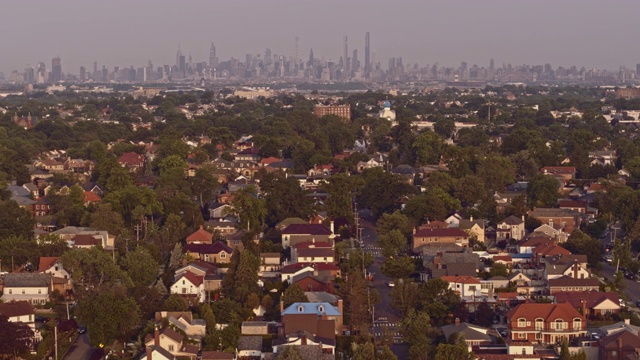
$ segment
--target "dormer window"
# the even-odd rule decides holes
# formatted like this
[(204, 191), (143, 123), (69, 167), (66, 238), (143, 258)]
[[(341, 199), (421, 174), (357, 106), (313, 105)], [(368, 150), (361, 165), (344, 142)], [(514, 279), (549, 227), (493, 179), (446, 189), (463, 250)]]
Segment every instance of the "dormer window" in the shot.
[(304, 307), (301, 305), (299, 305), (298, 308), (298, 312), (300, 313), (304, 312)]
[(319, 305), (318, 307), (318, 311), (321, 313), (324, 312), (324, 307), (323, 305)]

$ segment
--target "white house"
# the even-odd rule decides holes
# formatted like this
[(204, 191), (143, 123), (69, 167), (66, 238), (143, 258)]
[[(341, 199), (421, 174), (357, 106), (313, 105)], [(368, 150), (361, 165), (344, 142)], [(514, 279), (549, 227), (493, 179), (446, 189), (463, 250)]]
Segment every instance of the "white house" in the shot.
[(193, 297), (197, 299), (200, 303), (204, 302), (206, 294), (204, 287), (204, 277), (196, 275), (193, 273), (188, 271), (183, 273), (177, 277), (175, 282), (171, 285), (170, 290), (170, 294), (178, 294), (185, 297)]
[(52, 287), (52, 278), (50, 274), (40, 273), (10, 273), (5, 275), (4, 280), (4, 284), (2, 300), (5, 302), (18, 301), (27, 301), (35, 305), (39, 304), (42, 305), (46, 303), (49, 299), (49, 294)]
[(449, 288), (457, 293), (462, 297), (467, 296), (479, 296), (481, 293), (481, 282), (477, 278), (470, 276), (442, 276), (441, 279), (447, 281), (449, 284)]
[(335, 259), (335, 253), (332, 245), (325, 242), (306, 242), (302, 243), (299, 243), (291, 247), (291, 259), (292, 263), (296, 263), (300, 262), (305, 263), (329, 263), (333, 264)]
[(46, 273), (51, 275), (51, 276), (60, 278), (69, 279), (70, 275), (68, 271), (65, 270), (63, 266), (58, 257), (40, 257), (39, 264), (38, 272)]
[(298, 275), (309, 272), (313, 273), (315, 269), (310, 265), (306, 264), (302, 266), (295, 266), (302, 263), (297, 263), (287, 266), (283, 267), (280, 274), (282, 282), (290, 282), (291, 279)]
[(0, 303), (0, 315), (7, 317), (9, 322), (17, 323), (20, 322), (28, 325), (34, 334), (34, 340), (39, 341), (42, 339), (40, 333), (35, 326), (35, 310), (31, 303), (27, 301), (11, 301), (13, 302)]
[(518, 241), (524, 238), (525, 234), (525, 225), (524, 216), (521, 218), (512, 215), (497, 224), (496, 235), (496, 239), (497, 241), (514, 239), (512, 240)]

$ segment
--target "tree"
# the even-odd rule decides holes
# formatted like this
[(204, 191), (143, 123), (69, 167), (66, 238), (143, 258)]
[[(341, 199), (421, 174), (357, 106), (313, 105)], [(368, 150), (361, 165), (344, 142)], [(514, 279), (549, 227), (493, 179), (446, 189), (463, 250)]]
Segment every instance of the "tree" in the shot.
[(504, 277), (508, 277), (509, 275), (509, 271), (506, 265), (501, 263), (493, 263), (491, 267), (491, 269), (489, 273), (491, 277), (500, 276)]
[(551, 176), (542, 174), (538, 174), (529, 181), (527, 188), (527, 197), (531, 205), (537, 207), (550, 207), (555, 205), (560, 196), (559, 189), (559, 184), (557, 179)]
[(257, 232), (261, 230), (267, 214), (267, 210), (263, 199), (257, 197), (257, 190), (254, 186), (250, 186), (236, 192), (231, 203), (233, 213), (239, 216), (239, 226), (251, 232)]
[(373, 306), (379, 301), (379, 297), (377, 291), (368, 287), (368, 281), (364, 279), (364, 274), (359, 271), (354, 271), (347, 274), (345, 283), (341, 287), (341, 294), (345, 301), (345, 313), (350, 314), (349, 320), (351, 325), (357, 329), (362, 329), (367, 327), (371, 319), (369, 306)]
[(338, 173), (325, 180), (321, 187), (329, 194), (326, 200), (326, 206), (329, 217), (334, 218), (343, 217), (347, 219), (352, 219), (352, 200), (354, 192), (358, 190), (362, 185), (362, 181), (358, 178), (349, 176), (343, 173)]
[(377, 360), (395, 360), (399, 359), (397, 357), (391, 350), (388, 346), (379, 346), (378, 349), (377, 356)]
[(10, 200), (0, 202), (0, 208), (3, 210), (0, 213), (0, 239), (5, 239), (11, 236), (21, 237), (25, 239), (29, 239), (33, 238), (33, 231), (35, 222), (30, 212), (18, 206), (17, 202)]
[(98, 291), (92, 293), (87, 297), (81, 300), (76, 307), (76, 314), (80, 322), (86, 325), (92, 346), (98, 346), (101, 344), (110, 344), (117, 339), (128, 339), (133, 329), (138, 323), (140, 319), (140, 310), (134, 299), (128, 296), (124, 288), (117, 286), (103, 287)]
[(412, 231), (412, 227), (410, 223), (409, 218), (400, 211), (396, 211), (390, 214), (385, 213), (377, 220), (376, 225), (376, 232), (380, 235), (385, 235), (393, 231), (398, 231), (401, 235), (406, 236), (410, 235)]
[(213, 174), (213, 167), (206, 165), (197, 169), (194, 176), (189, 178), (189, 181), (191, 192), (197, 197), (200, 208), (204, 209), (206, 204), (211, 200), (218, 189), (220, 185), (217, 178)]
[(375, 359), (376, 357), (374, 345), (372, 342), (366, 342), (361, 344), (353, 343), (352, 344), (353, 360), (368, 360)]
[(495, 317), (495, 313), (492, 308), (488, 305), (487, 301), (482, 301), (478, 306), (478, 307), (474, 313), (475, 315), (475, 319), (474, 323), (481, 326), (487, 327), (491, 327), (493, 323)]
[(297, 346), (282, 346), (282, 351), (279, 352), (275, 358), (277, 360), (305, 360)]
[(111, 256), (100, 247), (94, 247), (87, 249), (73, 249), (65, 253), (61, 256), (60, 260), (66, 270), (70, 272), (76, 290), (83, 291), (83, 288), (99, 288), (106, 284), (129, 286), (133, 284), (127, 273), (115, 264)]
[(175, 269), (182, 264), (181, 263), (183, 257), (182, 246), (180, 242), (177, 242), (174, 247), (170, 255), (169, 266), (170, 269)]
[(7, 316), (0, 315), (0, 340), (0, 354), (4, 359), (4, 355), (13, 355), (13, 358), (18, 358), (18, 355), (26, 353), (31, 349), (33, 342), (34, 335), (33, 332), (27, 324), (20, 322), (10, 322)]
[(381, 267), (381, 271), (386, 275), (392, 278), (397, 279), (405, 279), (415, 272), (416, 268), (415, 261), (411, 257), (407, 256), (400, 256), (395, 258), (391, 258), (384, 261)]
[(452, 344), (440, 343), (437, 348), (436, 353), (435, 360), (471, 360), (475, 359), (475, 355), (469, 352), (468, 347), (463, 339), (462, 342), (457, 344)]
[(180, 295), (176, 294), (171, 294), (164, 302), (161, 308), (164, 311), (187, 311), (188, 307), (186, 303), (182, 297)]
[(509, 158), (495, 155), (493, 156), (488, 156), (485, 158), (480, 160), (477, 169), (476, 175), (482, 179), (485, 183), (485, 188), (494, 191), (503, 191), (506, 185), (515, 182), (515, 166)]
[(418, 304), (418, 286), (416, 283), (409, 281), (402, 281), (395, 285), (395, 287), (391, 289), (390, 293), (391, 303), (392, 307), (400, 312), (401, 314), (406, 315), (411, 310), (416, 308)]
[(125, 259), (125, 267), (130, 278), (131, 278), (135, 285), (149, 286), (155, 280), (158, 275), (159, 266), (151, 254), (143, 247), (139, 245), (134, 252), (128, 252)]
[(412, 359), (426, 360), (431, 358), (430, 354), (432, 353), (432, 343), (430, 338), (431, 326), (431, 320), (428, 313), (424, 311), (417, 311), (414, 309), (410, 309), (407, 315), (402, 320), (400, 326), (400, 331), (403, 337), (409, 344), (409, 357)]
[(287, 218), (292, 217), (308, 218), (311, 213), (313, 206), (313, 201), (311, 197), (307, 196), (307, 191), (302, 188), (299, 182), (295, 177), (287, 176), (281, 172), (268, 173), (265, 171), (259, 173), (260, 179), (260, 188), (264, 195), (267, 212), (266, 222), (269, 226), (273, 226), (277, 223)]
[(206, 334), (214, 334), (216, 329), (216, 321), (215, 316), (212, 309), (210, 305), (205, 303), (200, 305), (199, 309), (200, 317), (205, 321), (206, 325)]
[(393, 230), (378, 237), (377, 242), (382, 250), (382, 255), (387, 258), (396, 256), (403, 251), (407, 244), (407, 240), (403, 234), (398, 230)]
[(430, 130), (427, 130), (416, 136), (412, 146), (412, 148), (415, 153), (416, 162), (418, 165), (437, 164), (440, 160), (440, 158), (444, 150), (444, 143), (441, 137), (436, 133)]
[(308, 298), (298, 284), (290, 284), (284, 292), (282, 298), (283, 303), (284, 301), (284, 307), (286, 308), (292, 304), (298, 302), (309, 302)]
[(112, 205), (108, 203), (100, 203), (94, 212), (89, 215), (89, 226), (93, 228), (107, 231), (115, 236), (119, 236), (123, 231), (125, 227), (123, 217), (117, 212), (112, 209)]
[(560, 354), (559, 360), (570, 360), (571, 355), (570, 355), (568, 342), (566, 338), (563, 338)]
[(568, 240), (562, 245), (568, 250), (575, 254), (583, 254), (587, 256), (588, 264), (593, 267), (597, 266), (600, 261), (601, 261), (603, 253), (603, 247), (601, 242), (592, 238), (580, 230), (576, 228), (571, 234)]

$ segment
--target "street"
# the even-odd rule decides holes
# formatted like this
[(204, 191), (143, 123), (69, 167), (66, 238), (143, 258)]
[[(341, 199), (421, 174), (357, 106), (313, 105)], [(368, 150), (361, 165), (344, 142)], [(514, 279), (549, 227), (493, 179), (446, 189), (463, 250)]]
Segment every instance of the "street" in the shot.
[(87, 333), (79, 335), (69, 349), (69, 350), (64, 357), (63, 360), (96, 360), (102, 357), (102, 352), (97, 349), (92, 348), (89, 342)]

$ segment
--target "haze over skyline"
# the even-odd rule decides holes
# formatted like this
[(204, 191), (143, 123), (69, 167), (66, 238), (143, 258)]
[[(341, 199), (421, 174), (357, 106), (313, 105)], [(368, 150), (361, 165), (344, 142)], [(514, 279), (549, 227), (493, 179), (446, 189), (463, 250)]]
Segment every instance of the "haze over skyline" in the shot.
[(407, 63), (457, 65), (462, 61), (487, 67), (490, 58), (495, 58), (497, 67), (503, 64), (544, 64), (615, 69), (622, 65), (631, 67), (640, 62), (640, 49), (634, 44), (640, 33), (636, 14), (640, 12), (640, 2), (636, 0), (618, 0), (606, 3), (599, 0), (582, 0), (578, 2), (544, 0), (526, 1), (494, 0), (421, 1), (415, 0), (386, 1), (382, 0), (244, 0), (225, 2), (198, 0), (177, 1), (161, 0), (111, 1), (85, 0), (35, 1), (3, 0), (3, 14), (0, 18), (0, 38), (4, 48), (0, 55), (0, 70), (6, 74), (42, 60), (50, 69), (52, 57), (60, 55), (64, 72), (77, 73), (80, 66), (90, 67), (97, 60), (99, 65), (116, 66), (142, 65), (151, 59), (155, 65), (175, 63), (175, 54), (179, 43), (185, 56), (192, 54), (194, 61), (207, 61), (210, 43), (215, 42), (219, 59), (234, 57), (243, 60), (246, 53), (262, 54), (268, 46), (274, 54), (294, 56), (294, 37), (299, 36), (299, 58), (307, 59), (311, 47), (316, 56), (338, 61), (342, 53), (343, 36), (348, 36), (350, 51), (357, 48), (363, 56), (365, 32), (370, 31), (372, 52), (385, 68), (388, 57), (399, 56)]

